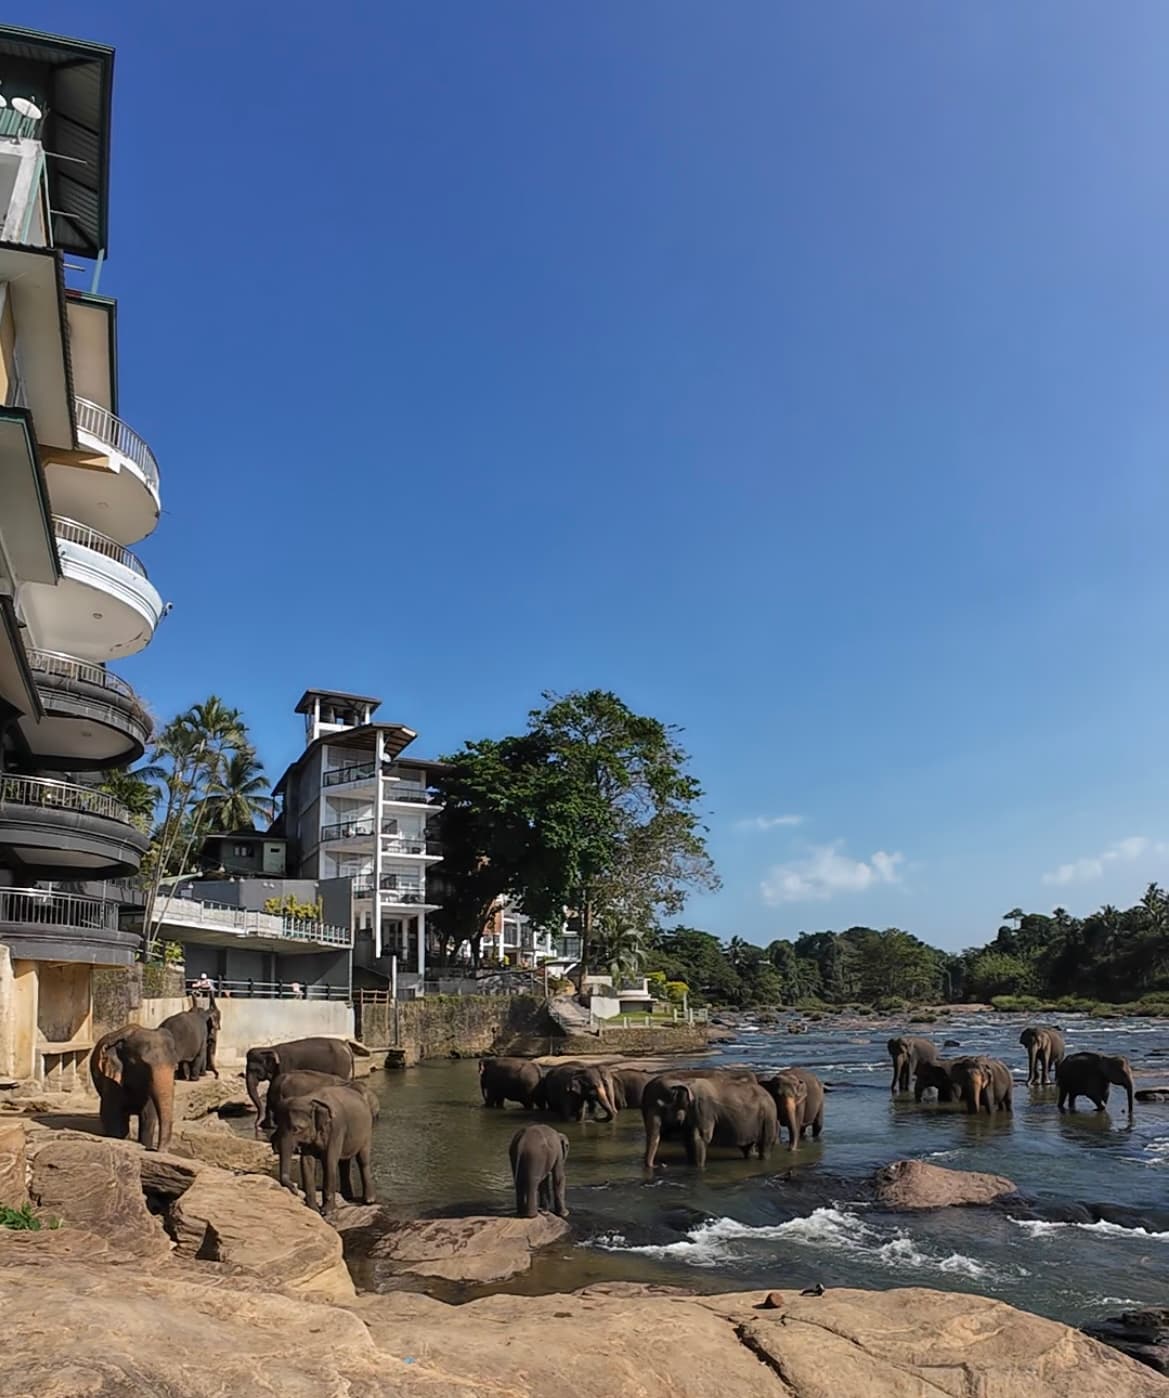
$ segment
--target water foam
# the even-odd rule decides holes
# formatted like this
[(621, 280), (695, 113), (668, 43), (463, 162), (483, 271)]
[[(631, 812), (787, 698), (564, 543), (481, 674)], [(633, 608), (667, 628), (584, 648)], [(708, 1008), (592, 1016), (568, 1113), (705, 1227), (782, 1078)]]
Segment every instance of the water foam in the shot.
[(806, 1215), (775, 1225), (751, 1226), (726, 1216), (693, 1227), (684, 1237), (667, 1244), (630, 1245), (620, 1233), (600, 1234), (592, 1244), (603, 1249), (684, 1262), (697, 1267), (714, 1267), (743, 1257), (735, 1246), (782, 1240), (798, 1246), (844, 1251), (863, 1256), (890, 1270), (929, 1270), (983, 1280), (998, 1280), (1029, 1275), (1021, 1266), (998, 1271), (972, 1257), (956, 1252), (939, 1256), (924, 1249), (901, 1229), (889, 1239), (849, 1210), (823, 1206)]
[(1169, 1242), (1169, 1232), (1156, 1232), (1140, 1227), (1127, 1227), (1104, 1220), (1088, 1223), (1069, 1221), (1024, 1220), (1011, 1218), (1009, 1222), (1023, 1229), (1035, 1240), (1057, 1236), (1064, 1229), (1076, 1229), (1121, 1238), (1130, 1238)]

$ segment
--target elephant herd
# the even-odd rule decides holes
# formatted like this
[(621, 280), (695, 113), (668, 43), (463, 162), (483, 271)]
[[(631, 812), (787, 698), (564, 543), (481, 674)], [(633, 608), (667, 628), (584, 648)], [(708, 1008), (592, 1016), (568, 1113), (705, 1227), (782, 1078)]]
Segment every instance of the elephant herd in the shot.
[[(307, 1205), (316, 1208), (316, 1161), (322, 1165), (321, 1212), (332, 1213), (339, 1190), (344, 1198), (375, 1203), (371, 1165), (372, 1130), (380, 1109), (377, 1096), (354, 1077), (354, 1053), (348, 1041), (316, 1037), (247, 1050), (245, 1073), (247, 1092), (257, 1112), (256, 1135), (270, 1129), (273, 1149), (279, 1157), (279, 1182), (295, 1193), (292, 1172), (293, 1155), (299, 1155), (301, 1184)], [(102, 1129), (107, 1136), (126, 1139), (132, 1117), (138, 1117), (138, 1140), (148, 1151), (168, 1150), (173, 1136), (175, 1079), (197, 1079), (208, 1071), (219, 1077), (214, 1058), (221, 1015), (212, 996), (204, 1007), (193, 996), (192, 1007), (163, 1021), (156, 1029), (129, 1024), (104, 1036), (93, 1048), (89, 1070), (99, 1097)], [(351, 1173), (354, 1160), (360, 1174), (361, 1192), (354, 1191)], [(261, 1106), (259, 1084), (269, 1082), (265, 1103)]]
[[(545, 1111), (565, 1121), (581, 1121), (587, 1110), (596, 1120), (611, 1121), (622, 1109), (640, 1110), (645, 1128), (645, 1167), (654, 1169), (662, 1139), (681, 1141), (689, 1164), (703, 1169), (710, 1145), (738, 1148), (746, 1159), (753, 1153), (764, 1159), (786, 1129), (789, 1149), (794, 1150), (809, 1130), (818, 1139), (824, 1126), (824, 1088), (819, 1078), (807, 1069), (791, 1068), (760, 1076), (746, 1069), (708, 1067), (655, 1073), (631, 1067), (570, 1062), (543, 1067), (526, 1058), (498, 1057), (479, 1061), (480, 1090), (485, 1107), (500, 1108), (509, 1100), (530, 1111)], [(548, 1126), (533, 1124), (516, 1131), (509, 1146), (518, 1215), (532, 1217), (542, 1207), (563, 1214), (568, 1139)]]
[[(967, 1113), (1013, 1110), (1013, 1075), (1007, 1063), (981, 1055), (944, 1059), (932, 1040), (901, 1035), (887, 1042), (893, 1065), (891, 1092), (906, 1091), (913, 1076), (915, 1101), (921, 1102), (926, 1091), (934, 1089), (940, 1102), (964, 1102)], [(1057, 1026), (1033, 1025), (1023, 1029), (1019, 1041), (1028, 1053), (1027, 1086), (1046, 1087), (1050, 1078), (1058, 1090), (1058, 1109), (1075, 1111), (1078, 1097), (1087, 1097), (1099, 1112), (1105, 1109), (1111, 1084), (1125, 1088), (1130, 1119), (1134, 1104), (1134, 1076), (1127, 1057), (1083, 1051), (1067, 1055), (1063, 1033)]]

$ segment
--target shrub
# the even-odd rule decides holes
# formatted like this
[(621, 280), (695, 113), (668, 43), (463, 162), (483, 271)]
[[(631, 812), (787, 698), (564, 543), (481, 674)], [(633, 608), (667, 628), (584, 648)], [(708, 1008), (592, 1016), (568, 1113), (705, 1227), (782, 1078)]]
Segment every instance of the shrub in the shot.
[(664, 988), (666, 999), (673, 1005), (682, 1005), (689, 993), (689, 985), (683, 981), (665, 981)]
[(908, 1002), (900, 996), (888, 996), (878, 999), (875, 1003), (875, 1009), (882, 1014), (895, 1014), (908, 1009)]
[(938, 1019), (937, 1015), (930, 1013), (914, 1013), (909, 1016), (909, 1024), (929, 1024), (936, 1023)]
[(1000, 995), (992, 998), (990, 1003), (996, 1011), (1007, 1012), (1031, 1012), (1041, 1010), (1042, 1002), (1038, 997), (1027, 995)]
[(184, 955), (181, 943), (173, 941), (167, 941), (162, 944), (163, 961), (166, 966), (178, 966), (183, 964)]
[(39, 1231), (43, 1228), (56, 1229), (60, 1227), (60, 1220), (53, 1218), (44, 1221), (33, 1212), (31, 1204), (26, 1203), (18, 1209), (0, 1205), (0, 1226), (17, 1231)]
[(321, 900), (313, 902), (301, 902), (292, 893), (282, 897), (273, 897), (265, 901), (263, 911), (272, 915), (292, 918), (304, 921), (320, 921), (323, 915), (323, 904)]

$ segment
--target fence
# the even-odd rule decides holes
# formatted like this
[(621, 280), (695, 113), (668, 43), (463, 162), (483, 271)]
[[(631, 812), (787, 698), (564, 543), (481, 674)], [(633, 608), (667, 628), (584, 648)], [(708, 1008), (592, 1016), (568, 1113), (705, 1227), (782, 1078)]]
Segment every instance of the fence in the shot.
[(341, 1001), (348, 1002), (350, 998), (348, 987), (341, 985), (309, 985), (294, 981), (263, 981), (252, 979), (211, 978), (187, 981), (187, 989), (191, 994), (201, 995), (212, 991), (217, 997), (228, 998), (296, 1000), (300, 999)]

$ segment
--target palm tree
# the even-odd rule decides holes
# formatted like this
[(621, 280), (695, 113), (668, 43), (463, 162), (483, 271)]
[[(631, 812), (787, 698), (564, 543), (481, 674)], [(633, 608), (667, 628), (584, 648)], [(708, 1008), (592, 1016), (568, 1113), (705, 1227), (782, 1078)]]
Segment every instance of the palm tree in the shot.
[(225, 757), (216, 773), (207, 784), (202, 810), (206, 828), (223, 831), (238, 830), (254, 830), (257, 816), (271, 821), (274, 808), (273, 799), (266, 794), (269, 784), (262, 764), (253, 748), (243, 745)]
[(619, 987), (623, 980), (634, 975), (640, 970), (646, 955), (645, 940), (640, 930), (630, 927), (601, 932), (594, 940), (593, 960), (605, 966), (615, 985)]
[(145, 833), (149, 833), (159, 797), (159, 790), (150, 776), (151, 768), (142, 768), (135, 771), (112, 769), (103, 773), (99, 790), (119, 801), (128, 811), (134, 825)]

